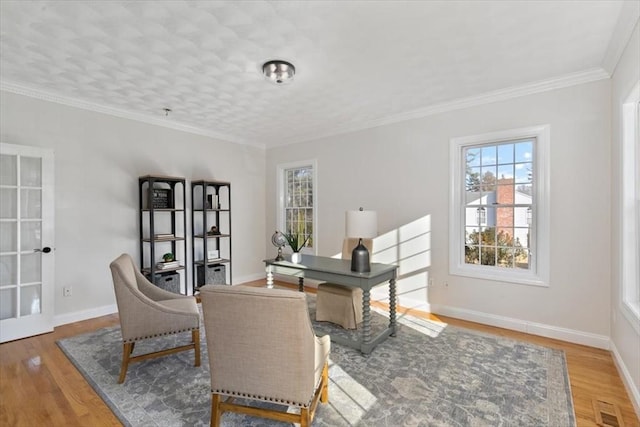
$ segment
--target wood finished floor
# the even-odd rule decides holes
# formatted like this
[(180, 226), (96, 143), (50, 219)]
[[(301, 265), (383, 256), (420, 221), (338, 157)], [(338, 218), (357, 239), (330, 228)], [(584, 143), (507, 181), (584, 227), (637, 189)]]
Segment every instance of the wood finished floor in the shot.
[[(59, 349), (56, 340), (118, 324), (118, 315), (110, 315), (58, 327), (52, 333), (6, 343), (0, 345), (0, 426), (120, 426), (121, 424), (111, 411)], [(578, 427), (596, 427), (592, 402), (593, 398), (615, 403), (621, 410), (625, 427), (640, 427), (640, 422), (637, 417), (615, 366), (610, 352), (598, 349), (446, 317), (400, 309), (399, 314), (408, 313), (421, 317), (432, 318), (453, 325), (494, 334), (531, 343), (564, 350), (566, 355)]]

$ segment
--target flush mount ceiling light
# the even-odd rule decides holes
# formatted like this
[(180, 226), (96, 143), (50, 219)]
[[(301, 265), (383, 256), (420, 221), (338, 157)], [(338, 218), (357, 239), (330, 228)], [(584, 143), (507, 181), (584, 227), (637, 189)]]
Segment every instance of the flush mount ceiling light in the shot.
[(290, 82), (293, 78), (295, 74), (295, 69), (294, 65), (288, 62), (280, 60), (272, 60), (263, 64), (262, 70), (264, 75), (271, 81), (276, 84), (282, 84)]

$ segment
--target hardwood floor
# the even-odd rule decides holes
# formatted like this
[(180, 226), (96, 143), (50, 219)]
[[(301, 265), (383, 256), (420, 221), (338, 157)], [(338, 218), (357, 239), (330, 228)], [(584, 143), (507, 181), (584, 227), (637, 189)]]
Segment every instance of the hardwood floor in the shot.
[[(0, 426), (121, 426), (118, 420), (56, 345), (56, 340), (118, 324), (118, 315), (110, 315), (58, 327), (52, 333), (6, 343), (0, 345)], [(578, 426), (596, 427), (592, 399), (596, 398), (615, 404), (620, 408), (625, 427), (640, 427), (640, 422), (637, 417), (613, 361), (611, 354), (607, 351), (451, 318), (413, 311), (399, 309), (398, 314), (408, 313), (417, 316), (436, 319), (449, 324), (507, 337), (536, 344), (564, 350), (566, 355), (576, 416)]]

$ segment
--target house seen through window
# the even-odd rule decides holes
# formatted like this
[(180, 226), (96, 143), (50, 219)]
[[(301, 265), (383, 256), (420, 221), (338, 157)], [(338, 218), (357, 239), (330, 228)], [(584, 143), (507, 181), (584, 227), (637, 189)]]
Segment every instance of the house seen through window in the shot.
[(464, 189), (465, 193), (464, 218), (465, 228), (465, 263), (503, 267), (529, 269), (530, 265), (529, 251), (533, 242), (530, 232), (534, 209), (533, 202), (533, 155), (534, 141), (529, 139), (495, 144), (486, 144), (464, 147), (465, 171)]

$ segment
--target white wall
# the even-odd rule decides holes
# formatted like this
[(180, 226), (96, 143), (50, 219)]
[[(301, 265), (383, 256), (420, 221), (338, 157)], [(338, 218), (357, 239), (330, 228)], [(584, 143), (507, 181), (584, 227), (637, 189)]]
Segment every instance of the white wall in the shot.
[[(147, 174), (158, 174), (184, 177), (189, 181), (193, 179), (218, 179), (232, 182), (233, 283), (255, 278), (263, 269), (261, 262), (265, 247), (255, 241), (265, 234), (263, 212), (265, 204), (264, 192), (265, 154), (263, 149), (218, 141), (214, 139), (26, 97), (2, 91), (0, 98), (1, 142), (51, 148), (55, 151), (55, 225), (56, 241), (55, 314), (58, 324), (99, 314), (114, 307), (115, 299), (108, 264), (121, 253), (128, 252), (138, 261), (138, 177)], [(72, 297), (62, 297), (62, 286), (73, 286)], [(190, 230), (190, 213), (187, 224)]]
[(612, 349), (623, 378), (631, 394), (637, 413), (640, 414), (640, 336), (629, 320), (623, 313), (621, 305), (621, 267), (620, 258), (621, 213), (620, 206), (622, 181), (621, 170), (622, 120), (621, 107), (633, 87), (640, 78), (640, 23), (636, 23), (633, 35), (626, 48), (620, 60), (612, 78), (612, 145), (611, 149), (612, 191), (611, 217), (612, 221), (611, 234), (611, 314), (612, 318), (611, 333)]
[[(429, 307), (438, 312), (607, 348), (609, 334), (610, 264), (609, 249), (611, 172), (610, 155), (610, 80), (590, 83), (328, 138), (312, 142), (275, 148), (267, 151), (266, 184), (267, 217), (265, 242), (276, 224), (276, 164), (305, 159), (318, 159), (318, 255), (332, 255), (339, 251), (344, 233), (344, 211), (361, 206), (378, 211), (379, 231), (388, 240), (399, 238), (407, 241), (396, 256), (411, 259), (417, 274), (411, 274), (411, 269), (401, 272), (405, 277), (398, 287), (401, 305)], [(495, 282), (448, 275), (448, 245), (449, 139), (455, 137), (530, 126), (549, 123), (551, 131), (551, 278), (549, 288)], [(433, 280), (433, 287), (427, 288), (429, 277)], [(274, 249), (266, 244), (267, 254)]]

